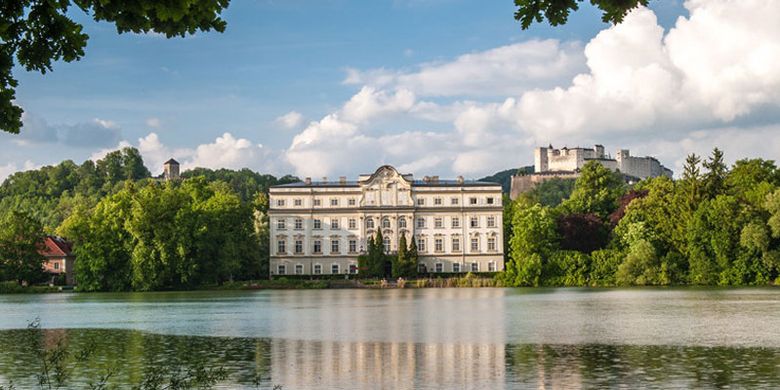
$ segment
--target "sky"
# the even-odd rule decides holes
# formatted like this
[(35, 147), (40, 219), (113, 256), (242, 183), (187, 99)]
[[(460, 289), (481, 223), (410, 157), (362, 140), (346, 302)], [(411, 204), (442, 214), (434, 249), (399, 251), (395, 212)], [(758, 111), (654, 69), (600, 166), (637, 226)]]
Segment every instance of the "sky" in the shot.
[(633, 11), (617, 27), (601, 22), (599, 12), (585, 2), (564, 26), (552, 27), (543, 22), (523, 31), (513, 18), (513, 1), (421, 0), (354, 1), (346, 0), (234, 0), (223, 14), (228, 30), (172, 39), (156, 34), (117, 34), (113, 24), (95, 22), (78, 9), (70, 12), (90, 36), (84, 59), (71, 63), (55, 63), (54, 71), (42, 75), (16, 67), (17, 101), (25, 110), (21, 135), (0, 133), (0, 180), (12, 173), (70, 159), (79, 163), (125, 146), (138, 147), (153, 174), (160, 174), (164, 160), (174, 157), (187, 169), (198, 167), (239, 169), (246, 167), (262, 173), (315, 177), (358, 176), (386, 163), (419, 177), (426, 175), (479, 177), (533, 163), (533, 148), (550, 144), (559, 147), (604, 144), (608, 152), (628, 147), (634, 155), (653, 155), (678, 173), (688, 153), (708, 155), (714, 146), (723, 149), (729, 162), (744, 158), (780, 159), (780, 22), (780, 2), (757, 0), (653, 0), (650, 7)]

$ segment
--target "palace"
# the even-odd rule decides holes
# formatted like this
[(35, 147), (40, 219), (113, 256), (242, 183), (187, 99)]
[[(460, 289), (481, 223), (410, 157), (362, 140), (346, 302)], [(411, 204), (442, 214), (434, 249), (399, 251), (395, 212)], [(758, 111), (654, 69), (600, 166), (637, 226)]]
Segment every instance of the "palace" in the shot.
[(367, 239), (381, 229), (386, 253), (397, 252), (399, 238), (404, 235), (407, 241), (416, 240), (419, 254), (419, 270), (423, 273), (439, 273), (494, 272), (503, 270), (503, 214), (501, 186), (496, 183), (467, 181), (460, 177), (454, 180), (441, 180), (436, 176), (415, 180), (411, 174), (400, 174), (395, 168), (385, 165), (372, 174), (360, 175), (357, 181), (347, 181), (344, 176), (335, 181), (324, 180), (316, 182), (308, 178), (301, 182), (270, 187), (269, 209), (271, 250), (270, 275), (321, 275), (357, 273), (358, 256), (365, 251)]

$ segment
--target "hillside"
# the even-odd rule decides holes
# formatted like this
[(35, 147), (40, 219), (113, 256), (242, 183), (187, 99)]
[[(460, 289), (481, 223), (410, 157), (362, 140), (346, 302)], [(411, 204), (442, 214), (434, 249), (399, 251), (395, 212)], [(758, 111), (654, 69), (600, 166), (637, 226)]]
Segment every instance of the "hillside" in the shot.
[(502, 185), (502, 193), (508, 194), (510, 190), (511, 184), (511, 176), (518, 174), (525, 174), (532, 173), (534, 168), (533, 166), (525, 166), (525, 167), (509, 169), (498, 172), (490, 176), (487, 176), (479, 179), (479, 181), (482, 181), (498, 183)]

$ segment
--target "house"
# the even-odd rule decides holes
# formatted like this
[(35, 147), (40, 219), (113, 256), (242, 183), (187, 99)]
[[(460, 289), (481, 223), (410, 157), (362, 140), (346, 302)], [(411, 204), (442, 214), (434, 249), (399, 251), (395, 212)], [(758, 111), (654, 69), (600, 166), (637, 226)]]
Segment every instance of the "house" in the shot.
[(64, 275), (64, 281), (66, 285), (75, 285), (74, 272), (75, 257), (72, 252), (72, 244), (63, 238), (55, 236), (46, 236), (39, 252), (46, 259), (43, 267), (45, 272), (50, 275), (50, 283), (54, 283), (55, 280), (62, 275)]

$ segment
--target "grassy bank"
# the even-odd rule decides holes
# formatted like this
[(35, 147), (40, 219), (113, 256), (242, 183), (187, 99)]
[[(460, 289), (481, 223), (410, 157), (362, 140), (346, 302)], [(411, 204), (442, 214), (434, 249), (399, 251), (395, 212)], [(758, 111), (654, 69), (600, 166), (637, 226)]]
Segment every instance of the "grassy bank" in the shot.
[(7, 281), (3, 282), (0, 282), (0, 294), (14, 294), (37, 293), (51, 293), (60, 292), (63, 290), (57, 286), (46, 286), (44, 285), (40, 286), (36, 285), (30, 286), (20, 286), (17, 282), (13, 281)]

